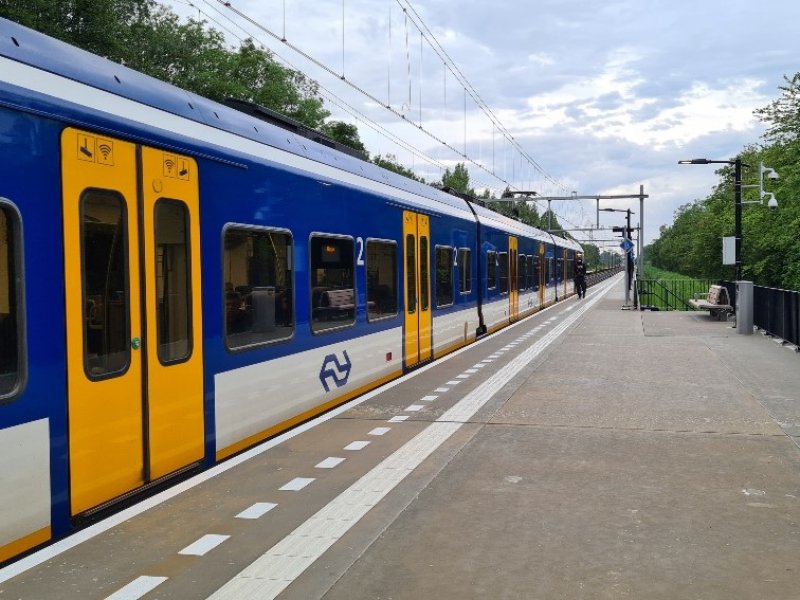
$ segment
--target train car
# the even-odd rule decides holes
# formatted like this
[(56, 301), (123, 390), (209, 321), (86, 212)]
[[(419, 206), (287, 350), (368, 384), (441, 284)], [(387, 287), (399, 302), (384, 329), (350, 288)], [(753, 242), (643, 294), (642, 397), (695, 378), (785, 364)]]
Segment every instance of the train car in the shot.
[(0, 447), (0, 563), (63, 535), (126, 499), (216, 462), (495, 330), (563, 296), (546, 257), (560, 263), (573, 246), (464, 200), (398, 175), (260, 118), (258, 106), (245, 113), (193, 95), (0, 18)]

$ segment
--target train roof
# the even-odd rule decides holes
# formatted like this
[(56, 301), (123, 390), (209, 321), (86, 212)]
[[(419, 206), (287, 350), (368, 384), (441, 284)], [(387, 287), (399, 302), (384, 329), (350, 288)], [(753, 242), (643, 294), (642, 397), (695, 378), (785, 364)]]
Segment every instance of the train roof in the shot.
[(477, 204), (472, 205), (481, 223), (512, 232), (520, 235), (574, 250), (581, 250), (581, 246), (573, 240), (567, 239), (547, 233), (547, 232), (518, 221)]
[[(428, 185), (397, 174), (301, 135), (276, 126), (244, 112), (205, 98), (65, 43), (8, 20), (0, 18), (0, 56), (119, 97), (231, 134), (235, 136), (331, 167), (336, 170), (385, 185), (417, 197), (400, 194), (401, 198), (419, 205), (422, 199), (437, 203), (429, 208), (472, 218), (470, 211), (463, 200)], [(253, 144), (241, 143), (234, 148), (260, 156)], [(8, 81), (6, 68), (0, 68), (0, 78)], [(343, 182), (358, 185), (357, 179), (345, 177)], [(293, 167), (303, 168), (299, 161), (290, 161)], [(334, 170), (324, 169), (323, 174), (331, 175)], [(184, 128), (195, 132), (198, 128)], [(98, 103), (97, 110), (104, 110)], [(32, 82), (26, 79), (25, 86)]]

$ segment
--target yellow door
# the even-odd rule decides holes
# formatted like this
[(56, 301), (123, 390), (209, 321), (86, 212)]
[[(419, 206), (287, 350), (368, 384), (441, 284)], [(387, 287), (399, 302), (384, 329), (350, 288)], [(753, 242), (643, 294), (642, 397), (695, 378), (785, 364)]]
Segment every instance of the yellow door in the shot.
[(509, 251), (508, 255), (509, 265), (509, 316), (511, 322), (518, 320), (519, 310), (518, 270), (518, 239), (514, 237), (509, 237)]
[(142, 151), (142, 193), (144, 244), (144, 267), (146, 298), (147, 348), (146, 372), (149, 479), (156, 479), (202, 459), (204, 431), (203, 409), (201, 289), (200, 273), (198, 171), (195, 161), (187, 157), (145, 147)]
[(430, 300), (430, 230), (429, 217), (404, 210), (403, 217), (404, 247), (405, 328), (404, 365), (410, 367), (432, 358), (432, 326)]
[[(152, 176), (142, 183), (137, 165), (141, 149), (130, 143), (77, 129), (67, 129), (62, 133), (63, 215), (65, 254), (70, 484), (71, 514), (80, 514), (143, 485), (157, 477), (202, 457), (202, 401), (188, 400), (202, 384), (200, 328), (199, 275), (189, 275), (189, 269), (199, 271), (196, 199), (196, 167), (186, 159), (195, 187), (193, 205), (185, 205), (195, 224), (175, 225), (175, 204), (159, 207), (158, 201), (141, 199), (138, 186), (176, 191)], [(178, 234), (184, 232), (184, 251), (192, 250), (184, 278), (190, 300), (185, 315), (175, 308), (178, 282), (171, 272), (180, 263), (179, 248), (166, 249)], [(180, 366), (184, 369), (179, 376), (180, 388), (165, 386), (166, 370)], [(173, 428), (168, 448), (163, 447), (164, 430)], [(186, 435), (199, 450), (186, 451)], [(180, 416), (168, 405), (179, 403)], [(181, 329), (180, 318), (192, 324)], [(189, 331), (183, 338), (174, 331)]]

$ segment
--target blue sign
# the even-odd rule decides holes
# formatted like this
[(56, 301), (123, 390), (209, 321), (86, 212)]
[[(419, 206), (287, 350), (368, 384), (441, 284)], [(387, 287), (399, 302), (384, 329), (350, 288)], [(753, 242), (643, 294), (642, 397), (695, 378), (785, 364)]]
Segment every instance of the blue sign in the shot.
[(352, 365), (346, 351), (343, 351), (344, 362), (340, 363), (336, 354), (331, 354), (326, 356), (322, 365), (319, 377), (326, 393), (330, 391), (330, 387), (328, 383), (328, 378), (332, 379), (336, 387), (341, 387), (347, 384)]
[(624, 239), (620, 244), (620, 248), (621, 248), (627, 253), (631, 252), (632, 248), (633, 250), (634, 245), (632, 241), (628, 239)]

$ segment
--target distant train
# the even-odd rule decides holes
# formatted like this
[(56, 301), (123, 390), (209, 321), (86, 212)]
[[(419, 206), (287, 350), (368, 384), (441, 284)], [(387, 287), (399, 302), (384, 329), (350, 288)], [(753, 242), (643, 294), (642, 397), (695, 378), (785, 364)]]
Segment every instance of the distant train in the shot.
[(140, 74), (0, 18), (0, 482), (0, 562), (72, 531), (86, 518), (126, 498), (190, 470), (207, 467), (273, 435), (572, 294), (572, 261), (580, 246), (516, 222), (469, 201), (394, 174), (337, 149)]

